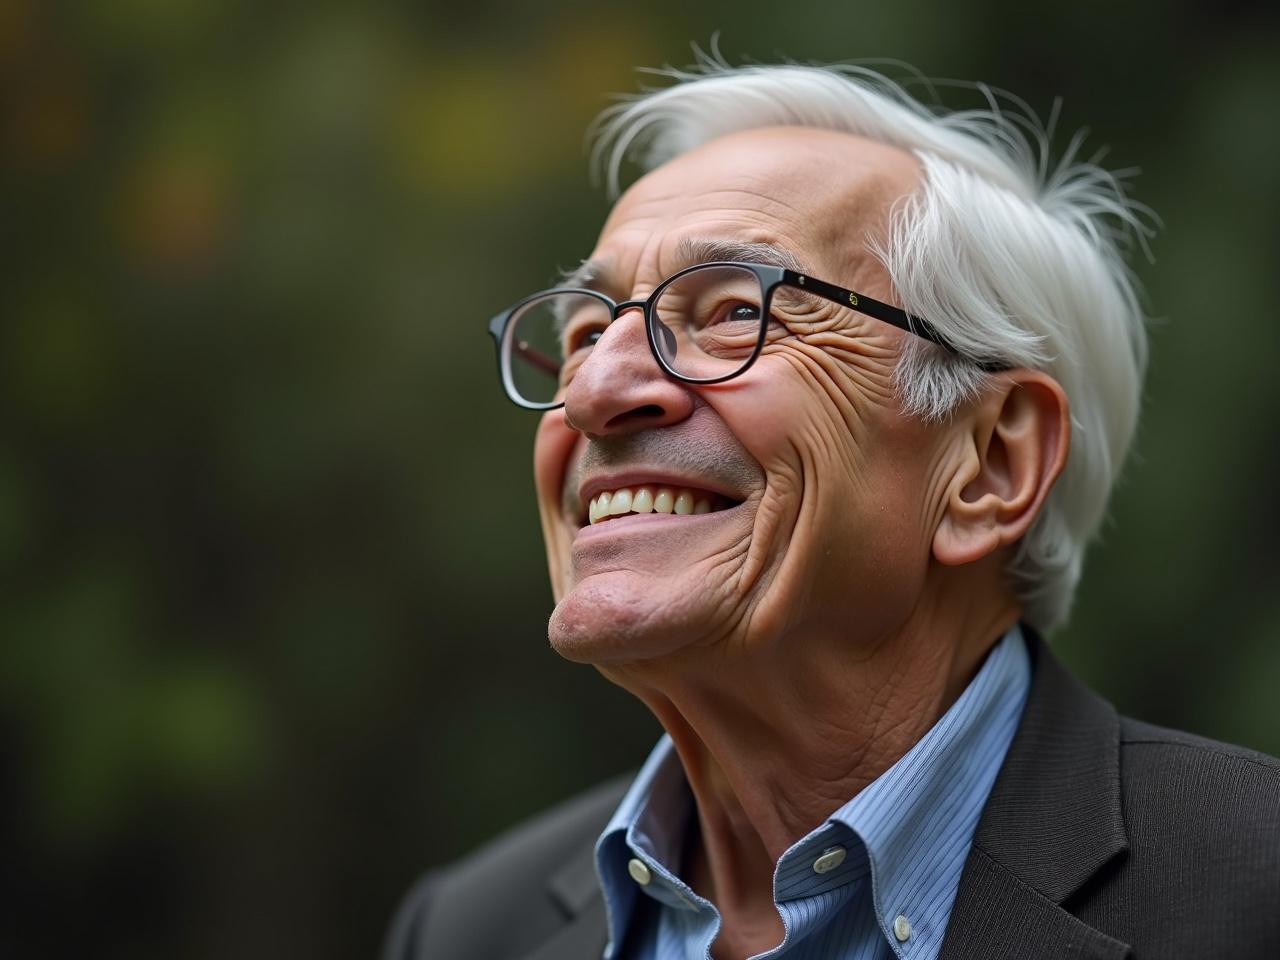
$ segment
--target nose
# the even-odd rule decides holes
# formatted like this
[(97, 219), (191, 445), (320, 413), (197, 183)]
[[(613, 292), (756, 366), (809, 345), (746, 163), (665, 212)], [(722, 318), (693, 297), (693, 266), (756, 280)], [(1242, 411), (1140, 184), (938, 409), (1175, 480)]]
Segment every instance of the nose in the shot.
[(692, 413), (694, 400), (688, 386), (667, 376), (659, 366), (648, 345), (643, 310), (636, 302), (620, 305), (617, 317), (605, 330), (573, 377), (565, 393), (565, 418), (569, 425), (590, 438), (664, 426), (682, 421)]

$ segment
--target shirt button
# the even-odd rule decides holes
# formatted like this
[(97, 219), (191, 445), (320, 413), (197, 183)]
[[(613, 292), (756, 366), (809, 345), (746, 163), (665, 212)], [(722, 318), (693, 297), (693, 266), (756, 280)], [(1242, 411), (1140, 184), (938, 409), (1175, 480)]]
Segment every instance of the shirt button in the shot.
[(635, 882), (642, 886), (648, 885), (652, 879), (651, 871), (643, 861), (637, 858), (632, 858), (629, 862), (627, 868), (630, 875)]
[(912, 931), (911, 925), (908, 919), (905, 915), (898, 915), (893, 922), (893, 929), (896, 939), (900, 942), (905, 942), (910, 938)]
[(847, 855), (847, 850), (842, 846), (834, 846), (824, 851), (813, 863), (812, 868), (815, 873), (824, 874), (840, 866), (844, 861)]

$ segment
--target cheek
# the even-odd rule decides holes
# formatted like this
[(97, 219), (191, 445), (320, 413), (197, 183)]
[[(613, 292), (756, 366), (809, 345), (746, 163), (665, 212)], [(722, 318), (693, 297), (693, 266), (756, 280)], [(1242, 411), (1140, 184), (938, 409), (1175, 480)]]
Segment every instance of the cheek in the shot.
[(534, 475), (540, 509), (558, 514), (565, 477), (577, 442), (582, 437), (564, 424), (563, 408), (546, 412), (540, 421), (534, 444)]
[(570, 565), (568, 561), (573, 534), (564, 520), (562, 505), (562, 494), (565, 477), (572, 465), (580, 435), (565, 426), (562, 410), (553, 410), (545, 414), (540, 422), (535, 441), (534, 454), (534, 472), (540, 518), (553, 593), (557, 602), (569, 587)]
[(730, 402), (720, 405), (727, 420), (732, 405), (733, 429), (766, 470), (767, 485), (758, 511), (746, 573), (762, 594), (791, 604), (796, 596), (849, 591), (866, 596), (892, 587), (897, 592), (908, 569), (924, 568), (929, 540), (924, 529), (922, 503), (926, 499), (928, 438), (922, 425), (901, 416), (892, 383), (892, 366), (863, 357), (834, 358), (831, 350), (808, 344), (762, 357)]
[(823, 493), (828, 487), (857, 482), (876, 447), (872, 440), (886, 418), (896, 415), (897, 403), (891, 380), (891, 368), (866, 358), (837, 359), (827, 346), (802, 343), (766, 353), (740, 382), (721, 413), (765, 470), (771, 485), (776, 483), (786, 494), (812, 495), (815, 484)]

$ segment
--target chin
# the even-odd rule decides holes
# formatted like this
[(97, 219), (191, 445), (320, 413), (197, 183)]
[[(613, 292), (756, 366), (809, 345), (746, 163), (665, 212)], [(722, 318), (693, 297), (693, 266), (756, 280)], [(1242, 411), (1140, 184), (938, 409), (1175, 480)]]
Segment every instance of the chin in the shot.
[(560, 655), (570, 661), (597, 665), (650, 660), (666, 656), (688, 645), (692, 638), (703, 635), (697, 628), (698, 617), (683, 605), (672, 600), (670, 593), (655, 589), (637, 592), (626, 590), (624, 581), (634, 576), (620, 573), (593, 577), (570, 589), (555, 607), (548, 625), (549, 644)]

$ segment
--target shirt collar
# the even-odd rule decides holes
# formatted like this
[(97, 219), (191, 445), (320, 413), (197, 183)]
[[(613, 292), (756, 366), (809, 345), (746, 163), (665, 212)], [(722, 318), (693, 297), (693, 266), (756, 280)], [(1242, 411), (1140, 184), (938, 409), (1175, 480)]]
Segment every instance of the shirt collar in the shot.
[[(785, 915), (795, 913), (783, 906), (871, 877), (871, 892), (882, 935), (903, 960), (930, 960), (937, 957), (976, 825), (1018, 723), (1030, 684), (1030, 663), (1021, 631), (1016, 625), (995, 645), (971, 683), (932, 728), (890, 768), (784, 853), (775, 869), (774, 895)], [(658, 900), (679, 909), (694, 894), (675, 874), (693, 800), (669, 736), (662, 736), (596, 843), (597, 870), (607, 906), (611, 949), (622, 940), (634, 911), (637, 887), (628, 875), (627, 863), (636, 852), (658, 868), (664, 882), (649, 889)], [(830, 870), (817, 871), (814, 864), (826, 851), (845, 850), (845, 859)], [(802, 910), (808, 927), (825, 922), (821, 912)], [(810, 931), (788, 924), (788, 943), (802, 938)], [(900, 939), (894, 923), (902, 916), (910, 929), (905, 941)]]
[(630, 924), (637, 896), (636, 884), (628, 872), (628, 864), (634, 853), (641, 853), (665, 874), (667, 889), (685, 887), (673, 874), (680, 861), (680, 851), (693, 802), (679, 759), (669, 736), (664, 734), (653, 749), (597, 841), (595, 851), (597, 873), (604, 896), (609, 934), (609, 944), (605, 952), (606, 959), (615, 953)]
[[(777, 879), (789, 865), (802, 865), (790, 890), (774, 882), (777, 898), (806, 895), (808, 886), (832, 887), (833, 875), (816, 875), (812, 867), (817, 855), (844, 840), (865, 850), (865, 858), (849, 856), (852, 865), (845, 883), (859, 879), (869, 866), (876, 915), (884, 936), (899, 956), (918, 960), (937, 957), (976, 825), (1018, 724), (1030, 684), (1030, 661), (1020, 629), (1015, 626), (995, 645), (974, 679), (935, 725), (890, 768), (829, 817), (826, 823), (788, 850), (779, 861)], [(897, 917), (905, 917), (907, 940), (900, 940), (894, 928)]]

